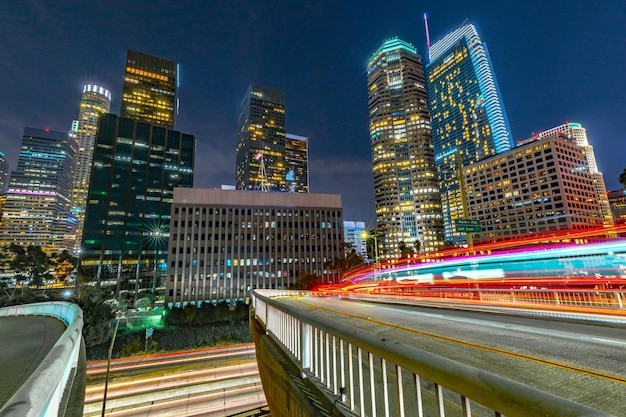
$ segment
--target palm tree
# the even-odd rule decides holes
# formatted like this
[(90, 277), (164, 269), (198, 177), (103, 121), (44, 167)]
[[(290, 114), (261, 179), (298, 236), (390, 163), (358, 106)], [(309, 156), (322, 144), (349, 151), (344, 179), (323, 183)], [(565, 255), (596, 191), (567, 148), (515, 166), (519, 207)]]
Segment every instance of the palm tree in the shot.
[(619, 175), (618, 180), (622, 186), (626, 189), (626, 169), (624, 169), (624, 171)]

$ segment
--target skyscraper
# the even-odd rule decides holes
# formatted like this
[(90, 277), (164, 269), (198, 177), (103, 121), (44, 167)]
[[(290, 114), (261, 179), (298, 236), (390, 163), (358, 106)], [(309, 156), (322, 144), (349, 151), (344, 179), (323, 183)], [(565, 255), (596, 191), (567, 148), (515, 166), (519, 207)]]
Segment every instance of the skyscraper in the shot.
[(266, 87), (253, 84), (248, 89), (239, 109), (238, 118), (238, 144), (236, 150), (236, 188), (242, 190), (267, 189), (271, 191), (288, 191), (288, 186), (286, 178), (287, 170), (285, 159), (285, 92)]
[(93, 168), (82, 245), (81, 272), (88, 278), (96, 278), (103, 286), (114, 287), (116, 294), (134, 293), (135, 298), (140, 289), (156, 292), (160, 291), (167, 260), (167, 244), (174, 187), (192, 187), (195, 144), (194, 136), (171, 130), (164, 127), (125, 118), (110, 114), (105, 114), (100, 117), (93, 160)]
[(287, 187), (289, 192), (309, 192), (308, 163), (308, 137), (301, 136), (287, 133), (285, 137), (285, 149), (284, 153), (285, 157), (286, 175)]
[(128, 50), (125, 72), (120, 117), (127, 118), (164, 126), (170, 129), (174, 128), (175, 117), (177, 110), (178, 65), (173, 61), (130, 50)]
[(491, 62), (486, 46), (480, 39), (474, 25), (465, 24), (447, 35), (429, 48), (430, 61), (427, 66), (428, 88), (432, 126), (432, 132), (444, 220), (444, 234), (446, 239), (461, 243), (465, 240), (465, 234), (458, 233), (453, 220), (467, 217), (467, 208), (459, 185), (462, 180), (462, 172), (458, 166), (465, 166), (491, 155), (509, 150), (513, 145), (508, 122)]
[(426, 252), (436, 250), (443, 244), (441, 207), (437, 182), (426, 87), (422, 60), (414, 46), (397, 38), (385, 41), (372, 56), (368, 65), (368, 78), (369, 120), (374, 179), (376, 210), (376, 234), (380, 236), (378, 240), (380, 258), (399, 257), (402, 242), (412, 247), (417, 239), (421, 246)]
[(70, 214), (70, 204), (73, 174), (75, 169), (77, 148), (76, 142), (65, 132), (57, 132), (46, 129), (37, 129), (25, 127), (17, 166), (17, 170), (12, 172), (0, 229), (0, 244), (37, 245), (47, 252), (59, 252), (65, 249), (69, 250), (73, 249), (73, 238), (76, 221)]
[(4, 153), (0, 152), (0, 194), (4, 194), (5, 190), (8, 183), (9, 167), (8, 163), (6, 161)]
[(100, 115), (110, 112), (111, 93), (102, 87), (92, 84), (88, 84), (83, 87), (83, 92), (81, 100), (78, 119), (73, 122), (71, 134), (78, 144), (77, 164), (74, 176), (71, 209), (78, 222), (76, 230), (76, 246), (81, 245), (84, 223), (84, 216), (87, 200), (97, 126)]

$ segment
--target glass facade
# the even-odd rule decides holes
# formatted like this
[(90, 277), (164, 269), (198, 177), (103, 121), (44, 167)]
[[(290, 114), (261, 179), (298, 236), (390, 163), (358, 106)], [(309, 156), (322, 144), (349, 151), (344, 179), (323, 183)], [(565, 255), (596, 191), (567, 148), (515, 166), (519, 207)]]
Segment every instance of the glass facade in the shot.
[(428, 88), (432, 126), (432, 132), (444, 220), (444, 234), (446, 240), (459, 244), (465, 242), (465, 234), (455, 232), (454, 219), (467, 217), (467, 208), (462, 196), (460, 184), (463, 180), (459, 166), (466, 166), (488, 156), (509, 150), (513, 145), (509, 125), (486, 46), (480, 39), (474, 25), (468, 24), (462, 26), (431, 46), (429, 53), (430, 61), (427, 66)]
[(195, 144), (194, 136), (167, 129), (168, 128), (106, 114), (100, 118), (93, 161), (93, 166), (81, 253), (81, 271), (86, 278), (95, 279), (105, 286), (114, 287), (117, 294), (148, 289), (155, 292), (161, 289), (161, 278), (167, 264), (167, 242), (169, 233), (170, 213), (174, 187), (192, 187)]
[(135, 51), (128, 50), (124, 81), (120, 117), (147, 122), (173, 129), (177, 107), (178, 67), (175, 62)]
[(289, 192), (301, 192), (305, 193), (309, 192), (308, 179), (308, 138), (287, 133), (285, 139), (285, 163), (287, 170), (286, 175), (287, 187)]
[(7, 162), (6, 161), (4, 153), (0, 152), (0, 194), (4, 194), (5, 190), (8, 183), (9, 173), (9, 166)]
[(380, 237), (378, 241), (380, 258), (399, 257), (402, 242), (412, 247), (417, 239), (424, 251), (434, 251), (443, 245), (443, 229), (439, 189), (437, 183), (427, 93), (422, 60), (413, 46), (397, 38), (386, 40), (372, 56), (368, 65), (368, 86), (370, 138), (373, 164), (376, 210), (376, 232)]
[(26, 127), (22, 139), (17, 168), (11, 175), (0, 230), (0, 244), (37, 245), (49, 253), (73, 249), (73, 238), (77, 221), (70, 213), (70, 203), (72, 188), (72, 179), (76, 162), (77, 144), (67, 133)]
[(78, 119), (74, 121), (70, 135), (74, 137), (78, 145), (78, 151), (74, 176), (71, 209), (78, 222), (76, 230), (76, 247), (81, 242), (84, 225), (84, 213), (86, 208), (96, 133), (99, 117), (110, 111), (111, 93), (102, 87), (88, 83), (83, 90)]

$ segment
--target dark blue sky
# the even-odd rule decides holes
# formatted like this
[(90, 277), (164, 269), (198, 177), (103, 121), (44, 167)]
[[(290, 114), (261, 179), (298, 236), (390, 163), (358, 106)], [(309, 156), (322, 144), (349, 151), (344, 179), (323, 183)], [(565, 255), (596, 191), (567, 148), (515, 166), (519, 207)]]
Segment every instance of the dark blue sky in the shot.
[(373, 223), (374, 212), (365, 71), (368, 59), (385, 38), (396, 36), (413, 43), (424, 57), (425, 41), (422, 14), (427, 10), (433, 43), (469, 18), (488, 45), (515, 141), (571, 120), (584, 125), (609, 189), (619, 188), (617, 177), (626, 166), (626, 142), (624, 130), (626, 47), (626, 9), (622, 0), (584, 1), (413, 1), (282, 1), (270, 2), (227, 0), (195, 1), (129, 0), (90, 1), (78, 0), (50, 1), (4, 1), (0, 10), (0, 147), (14, 170), (24, 126), (66, 131), (77, 116), (82, 85), (91, 81), (109, 88), (113, 95), (112, 113), (119, 113), (126, 49), (132, 49), (178, 61), (181, 66), (180, 111), (175, 128), (197, 136), (195, 187), (214, 187), (234, 183), (237, 108), (250, 82), (285, 90), (287, 132), (310, 137), (310, 192), (342, 193), (345, 218)]

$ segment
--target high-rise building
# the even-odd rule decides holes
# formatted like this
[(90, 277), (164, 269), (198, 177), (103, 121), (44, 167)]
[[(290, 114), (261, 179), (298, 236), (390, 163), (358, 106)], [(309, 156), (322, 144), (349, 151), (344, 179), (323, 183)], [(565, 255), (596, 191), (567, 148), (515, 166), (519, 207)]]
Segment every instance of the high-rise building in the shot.
[(538, 231), (566, 229), (596, 228), (603, 224), (603, 217), (595, 185), (595, 180), (590, 168), (585, 147), (578, 145), (573, 138), (562, 135), (549, 135), (525, 142), (510, 151), (488, 157), (463, 168), (466, 185), (468, 210), (471, 218), (481, 222), (482, 231), (473, 235), (475, 240), (512, 237)]
[(465, 234), (457, 232), (454, 220), (468, 217), (460, 185), (462, 178), (459, 166), (466, 166), (483, 158), (511, 149), (513, 145), (511, 133), (495, 75), (486, 45), (481, 41), (474, 26), (466, 23), (432, 45), (429, 50), (429, 62), (427, 66), (428, 89), (432, 126), (432, 132), (444, 220), (444, 231), (445, 239), (458, 244), (464, 242)]
[(199, 306), (205, 303), (226, 302), (232, 304), (248, 300), (252, 289), (292, 289), (303, 277), (315, 275), (324, 283), (336, 282), (338, 275), (326, 268), (327, 262), (343, 256), (343, 215), (340, 195), (326, 194), (253, 192), (239, 190), (191, 189), (175, 188), (169, 239), (169, 264), (165, 298), (168, 306), (184, 307), (188, 304)]
[(626, 225), (626, 190), (624, 189), (617, 190), (608, 192), (608, 198), (612, 212), (613, 219), (616, 225)]
[(86, 84), (83, 89), (78, 118), (73, 122), (70, 134), (77, 141), (78, 149), (76, 168), (74, 176), (71, 209), (78, 222), (76, 230), (76, 247), (81, 245), (84, 223), (84, 214), (87, 202), (87, 197), (89, 186), (96, 132), (99, 118), (101, 115), (110, 111), (111, 93), (105, 88), (92, 84)]
[(0, 152), (0, 194), (4, 194), (5, 191), (8, 184), (9, 174), (9, 165), (6, 160), (5, 157), (4, 153)]
[(441, 205), (436, 175), (427, 93), (422, 60), (414, 46), (397, 38), (385, 41), (372, 56), (368, 65), (368, 87), (370, 136), (373, 166), (376, 209), (376, 232), (378, 236), (379, 258), (400, 257), (400, 245), (404, 243), (412, 246), (417, 239), (426, 252), (436, 250), (443, 245)]
[(284, 92), (270, 88), (253, 84), (248, 89), (239, 109), (238, 118), (238, 144), (236, 150), (236, 184), (238, 190), (249, 190), (288, 191), (287, 174), (287, 168), (285, 158), (285, 96)]
[(177, 63), (169, 60), (135, 51), (128, 50), (126, 64), (121, 106), (120, 117), (127, 118), (164, 126), (169, 129), (173, 129), (178, 106), (177, 96), (178, 78), (179, 73)]
[(291, 134), (287, 133), (285, 137), (285, 149), (284, 153), (285, 157), (286, 175), (287, 188), (289, 192), (309, 192), (308, 163), (308, 137)]
[(81, 252), (81, 267), (79, 271), (88, 279), (96, 279), (102, 286), (115, 288), (115, 294), (134, 293), (135, 298), (141, 290), (156, 292), (162, 291), (162, 279), (167, 263), (167, 244), (174, 187), (192, 187), (195, 144), (194, 136), (171, 130), (165, 127), (104, 113), (100, 118), (97, 131), (92, 173)]
[(73, 238), (77, 221), (70, 213), (70, 204), (73, 176), (76, 162), (77, 144), (66, 132), (57, 132), (46, 129), (38, 129), (25, 127), (16, 170), (12, 171), (0, 228), (0, 244), (37, 245), (49, 253), (73, 249)]
[(613, 224), (613, 218), (610, 207), (603, 175), (598, 169), (593, 148), (589, 143), (585, 128), (579, 123), (566, 122), (566, 123), (535, 135), (530, 140), (552, 136), (561, 136), (573, 140), (576, 144), (584, 149), (587, 161), (586, 168), (592, 176), (594, 180), (594, 185), (602, 214), (603, 222), (608, 225)]
[(343, 222), (344, 232), (344, 241), (348, 244), (355, 250), (357, 254), (361, 255), (364, 259), (368, 258), (366, 240), (363, 235), (366, 231), (364, 222), (354, 221), (350, 221), (346, 220)]

